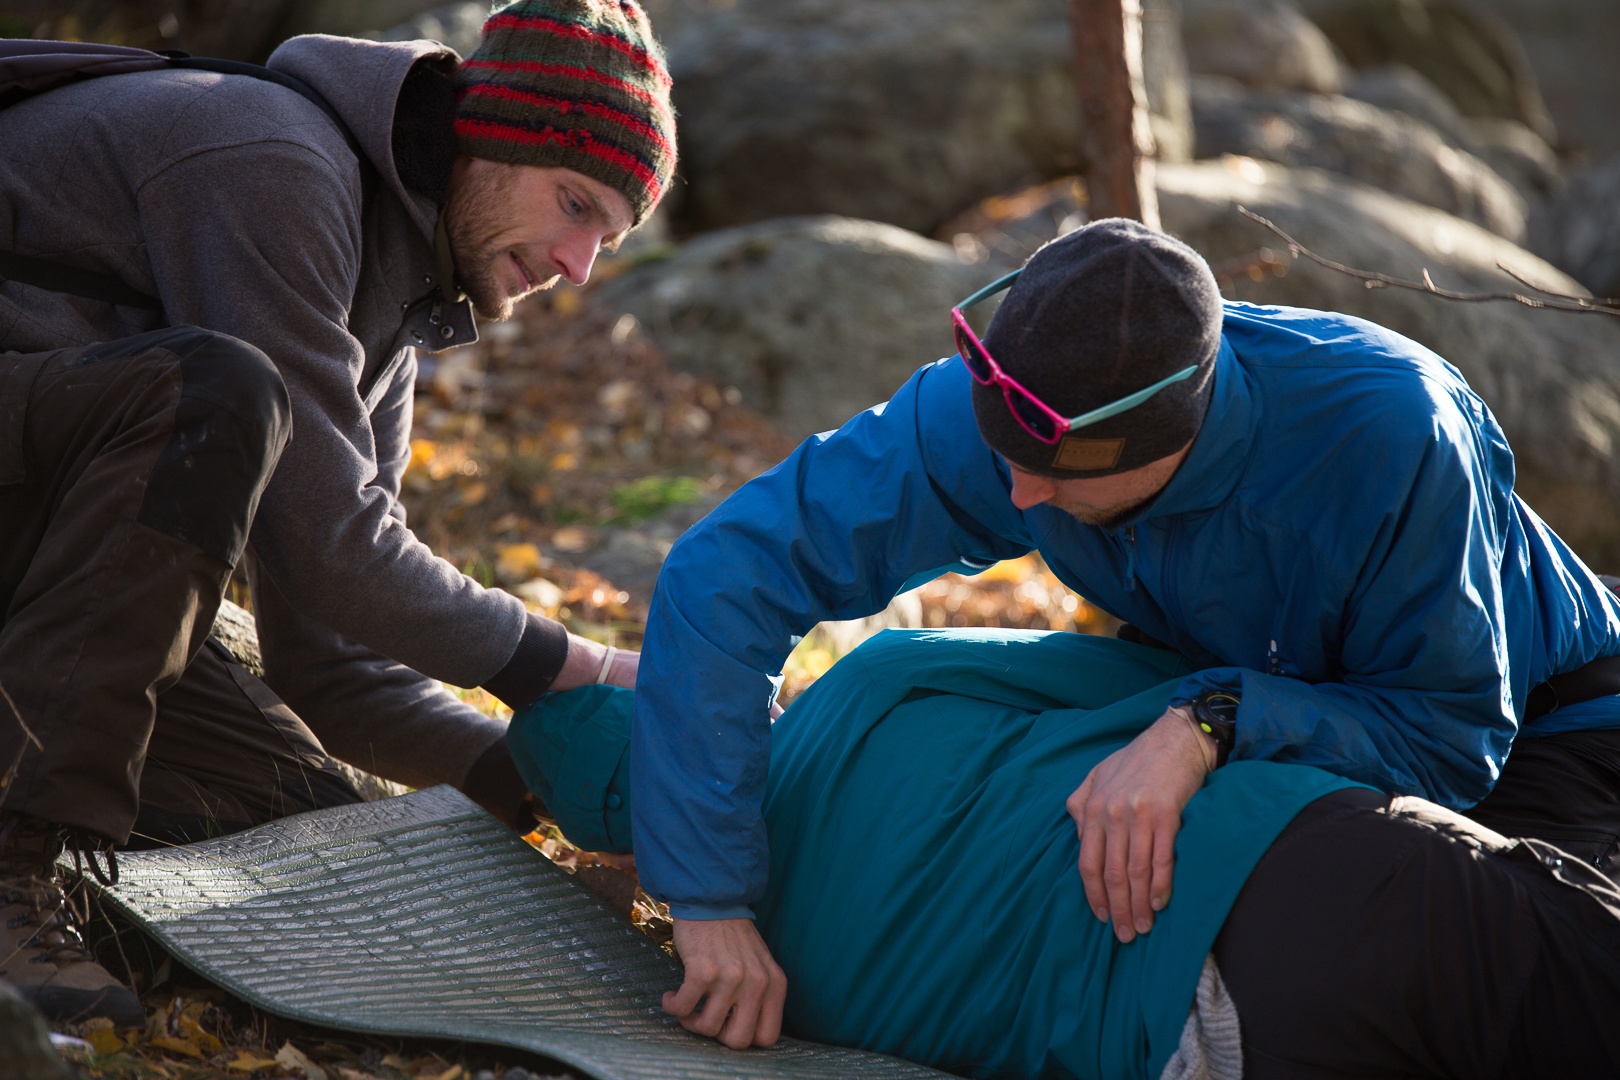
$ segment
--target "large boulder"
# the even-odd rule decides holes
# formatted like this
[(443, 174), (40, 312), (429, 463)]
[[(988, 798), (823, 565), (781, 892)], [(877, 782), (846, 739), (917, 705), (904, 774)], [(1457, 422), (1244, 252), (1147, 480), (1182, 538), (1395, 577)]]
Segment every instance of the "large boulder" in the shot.
[(1406, 114), (1391, 111), (1345, 96), (1248, 92), (1229, 80), (1195, 77), (1192, 97), (1199, 158), (1236, 154), (1288, 165), (1327, 169), (1474, 222), (1513, 240), (1523, 237), (1527, 208), (1522, 195), (1482, 160), (1447, 141), (1431, 126)]
[(1331, 93), (1341, 90), (1343, 78), (1336, 52), (1322, 31), (1287, 0), (1187, 0), (1183, 36), (1189, 70), (1194, 73), (1227, 77), (1253, 88)]
[(1356, 71), (1346, 84), (1345, 95), (1385, 109), (1409, 115), (1430, 125), (1455, 147), (1469, 151), (1515, 187), (1531, 206), (1563, 188), (1562, 168), (1551, 145), (1520, 121), (1493, 117), (1464, 117), (1454, 104), (1435, 84), (1404, 64), (1393, 64)]
[(1464, 118), (1465, 136), (1461, 145), (1487, 164), (1517, 189), (1532, 206), (1561, 191), (1565, 182), (1563, 167), (1552, 147), (1540, 136), (1520, 121), (1500, 118), (1472, 118)]
[[(1075, 171), (1081, 125), (1072, 74), (1072, 41), (1064, 0), (739, 0), (726, 10), (683, 8), (665, 35), (679, 117), (686, 227), (697, 232), (780, 216), (826, 213), (886, 222), (927, 234), (952, 214), (986, 196), (1032, 180)], [(1174, 19), (1161, 16), (1146, 23), (1144, 64), (1149, 93), (1159, 95), (1161, 155), (1168, 159), (1190, 146), (1186, 119), (1172, 117), (1175, 79), (1164, 74), (1181, 61)], [(1175, 0), (1154, 0), (1153, 9), (1173, 15)]]
[(1345, 83), (1344, 95), (1387, 110), (1404, 113), (1428, 124), (1454, 144), (1459, 144), (1469, 137), (1465, 119), (1452, 100), (1431, 81), (1405, 64), (1388, 64), (1353, 71)]
[(1561, 195), (1541, 206), (1530, 220), (1527, 245), (1535, 252), (1569, 273), (1600, 297), (1620, 297), (1620, 154), (1575, 176)]
[(1236, 161), (1162, 168), (1158, 190), (1164, 224), (1232, 274), (1222, 287), (1233, 298), (1324, 308), (1366, 317), (1422, 342), (1458, 366), (1496, 414), (1517, 453), (1520, 493), (1580, 554), (1600, 570), (1620, 563), (1620, 317), (1535, 310), (1515, 303), (1464, 303), (1399, 288), (1368, 289), (1361, 281), (1304, 261), (1292, 261), (1283, 275), (1237, 271), (1261, 249), (1286, 250), (1277, 238), (1236, 212), (1240, 204), (1268, 218), (1318, 254), (1351, 266), (1417, 280), (1427, 268), (1439, 287), (1470, 292), (1529, 291), (1497, 267), (1500, 262), (1548, 290), (1581, 294), (1581, 285), (1528, 252), (1469, 222), (1326, 173)]
[(1522, 43), (1504, 21), (1472, 4), (1448, 0), (1307, 0), (1306, 9), (1349, 63), (1358, 68), (1400, 63), (1417, 70), (1447, 94), (1465, 116), (1508, 118), (1521, 121), (1550, 143), (1556, 142), (1556, 133)]
[(765, 415), (787, 437), (796, 439), (834, 426), (889, 395), (920, 365), (954, 352), (948, 314), (950, 306), (1010, 267), (965, 259), (954, 247), (884, 224), (827, 216), (778, 219), (706, 234), (686, 243), (668, 259), (643, 263), (587, 293), (588, 301), (613, 313), (633, 315), (668, 356), (672, 366), (738, 388), (743, 404)]
[(1620, 152), (1620, 127), (1614, 120), (1620, 109), (1620, 65), (1614, 61), (1620, 54), (1620, 4), (1609, 0), (1471, 0), (1475, 5), (1496, 15), (1509, 25), (1523, 44), (1547, 108), (1556, 123), (1561, 150), (1580, 150), (1593, 162)]
[[(1459, 367), (1496, 414), (1517, 452), (1519, 492), (1592, 566), (1605, 570), (1620, 563), (1620, 317), (1536, 310), (1510, 302), (1472, 303), (1448, 300), (1399, 287), (1367, 288), (1361, 280), (1288, 255), (1286, 243), (1237, 211), (1240, 205), (1268, 218), (1312, 251), (1349, 266), (1417, 280), (1427, 268), (1438, 287), (1470, 292), (1529, 292), (1496, 265), (1502, 263), (1549, 291), (1582, 294), (1579, 284), (1539, 258), (1477, 225), (1321, 170), (1293, 169), (1241, 158), (1160, 167), (1157, 192), (1164, 226), (1208, 257), (1227, 298), (1341, 311), (1376, 321), (1427, 345)], [(1024, 255), (1056, 233), (1053, 221), (1072, 227), (1085, 219), (1070, 187), (1050, 185), (1045, 202), (1026, 200), (1024, 218), (1000, 222), (980, 242)]]

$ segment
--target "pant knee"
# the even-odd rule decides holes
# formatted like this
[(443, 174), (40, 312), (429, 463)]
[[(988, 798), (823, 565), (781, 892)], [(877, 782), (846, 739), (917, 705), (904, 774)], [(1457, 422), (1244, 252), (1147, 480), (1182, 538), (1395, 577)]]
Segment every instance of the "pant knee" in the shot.
[(179, 359), (183, 383), (182, 398), (212, 405), (229, 416), (254, 447), (263, 446), (271, 468), (290, 436), (291, 422), (290, 398), (282, 377), (270, 358), (256, 347), (228, 335), (191, 327), (176, 327), (167, 331), (173, 337), (162, 345)]
[(148, 348), (162, 348), (177, 359), (181, 385), (171, 436), (155, 463), (139, 517), (141, 523), (186, 540), (233, 565), (239, 559), (259, 498), (292, 432), (290, 401), (284, 381), (270, 359), (259, 349), (230, 336), (192, 327), (176, 327), (146, 335)]

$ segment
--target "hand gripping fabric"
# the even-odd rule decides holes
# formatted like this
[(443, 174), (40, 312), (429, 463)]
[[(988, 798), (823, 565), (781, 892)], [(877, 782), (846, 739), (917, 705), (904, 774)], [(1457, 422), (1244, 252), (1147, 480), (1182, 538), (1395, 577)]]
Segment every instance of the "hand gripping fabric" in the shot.
[(439, 787), (387, 800), (306, 813), (200, 845), (120, 855), (120, 883), (102, 896), (190, 968), (258, 1008), (283, 1017), (348, 1030), (386, 1035), (445, 1038), (512, 1047), (545, 1055), (598, 1080), (920, 1080), (946, 1075), (889, 1057), (786, 1039), (770, 1050), (735, 1052), (686, 1032), (660, 1010), (660, 995), (681, 981), (677, 963), (493, 818), (450, 787)]

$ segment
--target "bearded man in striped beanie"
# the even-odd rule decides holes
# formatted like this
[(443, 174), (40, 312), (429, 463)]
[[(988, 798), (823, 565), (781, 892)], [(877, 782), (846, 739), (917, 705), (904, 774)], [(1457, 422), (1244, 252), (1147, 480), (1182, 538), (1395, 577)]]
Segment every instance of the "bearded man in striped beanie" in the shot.
[[(144, 1024), (142, 1002), (83, 949), (55, 862), (65, 847), (102, 855), (129, 844), (182, 843), (360, 799), (343, 762), (413, 787), (450, 783), (518, 829), (533, 827), (532, 805), (505, 745), (506, 729), (441, 686), (483, 687), (515, 709), (586, 683), (634, 686), (639, 657), (586, 639), (463, 574), (411, 533), (399, 495), (409, 459), (418, 355), (475, 341), (475, 314), (502, 320), (519, 298), (561, 280), (584, 284), (596, 256), (646, 219), (668, 188), (676, 157), (668, 71), (643, 13), (633, 0), (519, 0), (490, 16), (480, 46), (465, 61), (439, 43), (297, 36), (278, 47), (263, 70), (179, 67), (155, 54), (8, 99), (0, 115), (0, 548), (0, 760), (10, 764), (0, 812), (0, 981), (57, 1021), (102, 1016), (123, 1027)], [(211, 631), (227, 582), (240, 566), (251, 587), (263, 672), (250, 671)], [(73, 46), (12, 42), (29, 59), (72, 60)]]
[(609, 226), (608, 247), (647, 218), (668, 188), (676, 157), (669, 74), (645, 15), (633, 0), (519, 0), (489, 16), (478, 48), (459, 67), (455, 124), (457, 157), (445, 218), (458, 281), (482, 316), (499, 319), (509, 316), (513, 301), (560, 278), (582, 284), (601, 241), (592, 237), (593, 226)]

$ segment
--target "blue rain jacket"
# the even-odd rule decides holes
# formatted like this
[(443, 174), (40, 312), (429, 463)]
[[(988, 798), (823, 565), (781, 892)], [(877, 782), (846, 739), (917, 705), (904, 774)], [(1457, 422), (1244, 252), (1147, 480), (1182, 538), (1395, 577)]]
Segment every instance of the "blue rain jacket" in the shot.
[[(1493, 416), (1454, 367), (1415, 342), (1363, 320), (1319, 311), (1227, 304), (1211, 406), (1190, 454), (1162, 493), (1120, 528), (1095, 528), (1047, 505), (1016, 510), (1007, 466), (977, 435), (968, 374), (955, 356), (920, 369), (888, 402), (804, 443), (781, 465), (746, 485), (676, 543), (656, 585), (641, 662), (631, 752), (635, 850), (643, 885), (684, 918), (747, 917), (764, 891), (769, 861), (761, 808), (770, 753), (767, 705), (786, 654), (817, 622), (872, 615), (898, 593), (949, 570), (969, 574), (1037, 549), (1058, 578), (1089, 601), (1180, 651), (1194, 667), (1171, 701), (1218, 686), (1241, 693), (1233, 758), (1309, 764), (1379, 788), (1466, 809), (1489, 793), (1507, 756), (1532, 686), (1602, 656), (1620, 655), (1620, 602), (1513, 492), (1513, 456)], [(1529, 735), (1586, 728), (1620, 728), (1620, 696), (1563, 707), (1529, 726)]]

